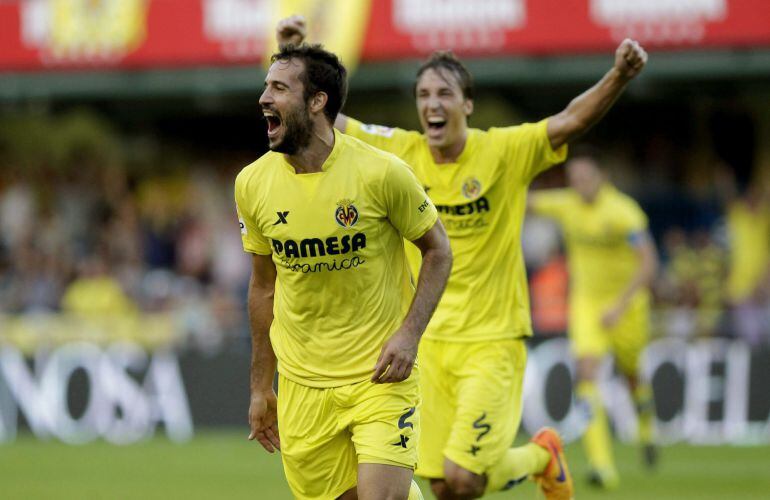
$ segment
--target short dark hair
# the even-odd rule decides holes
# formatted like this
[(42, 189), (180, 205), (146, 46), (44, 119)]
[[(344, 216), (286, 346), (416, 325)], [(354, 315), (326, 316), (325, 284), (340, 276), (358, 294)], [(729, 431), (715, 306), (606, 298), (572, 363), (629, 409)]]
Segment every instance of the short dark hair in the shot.
[(457, 57), (450, 51), (437, 51), (432, 54), (430, 58), (421, 65), (416, 74), (415, 89), (416, 94), (417, 82), (425, 71), (432, 69), (440, 73), (440, 70), (446, 70), (454, 75), (463, 93), (464, 98), (469, 99), (473, 99), (473, 79), (469, 71)]
[(289, 44), (281, 47), (279, 51), (271, 56), (271, 63), (278, 61), (288, 61), (294, 59), (302, 60), (305, 67), (300, 77), (304, 87), (304, 97), (306, 101), (318, 92), (324, 92), (328, 99), (323, 112), (332, 124), (344, 105), (347, 95), (347, 70), (336, 55), (326, 50), (319, 44), (302, 44), (297, 46)]

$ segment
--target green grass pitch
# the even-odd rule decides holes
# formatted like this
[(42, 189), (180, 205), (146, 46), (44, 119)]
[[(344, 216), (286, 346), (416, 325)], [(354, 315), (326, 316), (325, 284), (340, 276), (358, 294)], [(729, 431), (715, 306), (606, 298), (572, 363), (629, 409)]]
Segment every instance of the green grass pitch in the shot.
[[(99, 442), (81, 446), (69, 446), (53, 441), (43, 442), (23, 434), (12, 444), (0, 445), (0, 499), (221, 499), (251, 499), (279, 500), (292, 498), (284, 481), (279, 455), (269, 455), (256, 444), (246, 440), (246, 427), (240, 432), (199, 432), (190, 443), (174, 444), (161, 437), (135, 445), (122, 447)], [(621, 488), (610, 493), (594, 491), (583, 481), (586, 470), (580, 447), (574, 444), (566, 451), (576, 482), (576, 499), (720, 499), (770, 499), (770, 447), (694, 447), (679, 444), (662, 449), (660, 468), (649, 474), (640, 466), (636, 448), (618, 444), (615, 449), (622, 477)], [(487, 498), (535, 498), (534, 484), (529, 483)], [(425, 498), (430, 498), (428, 484), (420, 482)]]

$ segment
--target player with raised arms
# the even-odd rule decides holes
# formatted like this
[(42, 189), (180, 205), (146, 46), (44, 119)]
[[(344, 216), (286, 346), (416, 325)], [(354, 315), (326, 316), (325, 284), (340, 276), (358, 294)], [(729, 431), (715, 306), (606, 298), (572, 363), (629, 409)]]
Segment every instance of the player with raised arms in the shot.
[[(573, 487), (558, 433), (551, 429), (541, 429), (525, 447), (511, 447), (521, 420), (523, 379), (526, 365), (526, 338), (532, 335), (526, 275), (520, 243), (528, 186), (537, 174), (566, 159), (567, 143), (591, 128), (609, 110), (631, 80), (642, 71), (648, 56), (636, 41), (624, 40), (616, 50), (614, 65), (594, 86), (572, 100), (564, 110), (538, 122), (481, 131), (467, 126), (473, 110), (473, 87), (471, 75), (454, 54), (436, 51), (417, 71), (414, 92), (422, 132), (368, 125), (339, 113), (334, 127), (403, 159), (410, 165), (436, 205), (450, 239), (454, 261), (447, 288), (420, 344), (421, 384), (425, 425), (420, 439), (418, 475), (429, 478), (437, 498), (473, 498), (512, 487), (532, 476), (549, 499), (565, 499), (573, 497)], [(303, 18), (295, 16), (282, 20), (277, 27), (278, 46), (303, 43), (307, 31)]]

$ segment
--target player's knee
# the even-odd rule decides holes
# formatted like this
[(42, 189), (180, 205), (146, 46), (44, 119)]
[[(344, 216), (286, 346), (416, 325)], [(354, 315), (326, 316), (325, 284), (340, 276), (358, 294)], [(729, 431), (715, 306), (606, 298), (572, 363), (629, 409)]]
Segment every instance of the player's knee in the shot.
[(597, 376), (598, 369), (600, 362), (597, 358), (591, 357), (582, 357), (578, 359), (577, 365), (578, 379), (582, 381), (594, 381)]
[(458, 466), (454, 467), (449, 467), (445, 469), (445, 481), (453, 497), (463, 499), (471, 499), (483, 496), (485, 485), (485, 477), (471, 472)]
[(344, 493), (335, 499), (338, 500), (356, 500), (358, 499), (357, 490), (355, 487), (348, 490)]
[(442, 479), (431, 479), (430, 483), (431, 489), (435, 497), (440, 500), (450, 498), (451, 492), (446, 482)]

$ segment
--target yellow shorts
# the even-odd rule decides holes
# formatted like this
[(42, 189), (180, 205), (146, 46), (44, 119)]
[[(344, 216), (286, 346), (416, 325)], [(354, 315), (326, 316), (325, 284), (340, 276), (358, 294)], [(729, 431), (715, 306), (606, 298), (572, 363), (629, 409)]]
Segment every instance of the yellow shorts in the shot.
[(464, 468), (481, 475), (498, 461), (513, 442), (520, 424), (522, 408), (522, 388), (527, 356), (525, 342), (521, 339), (465, 343), (423, 339), (420, 344), (419, 357), (421, 364), (420, 387), (423, 399), (423, 426), (418, 448), (419, 454), (418, 475), (429, 478), (444, 478), (444, 457)]
[(329, 388), (315, 388), (301, 385), (279, 375), (278, 398), (278, 419), (282, 460), (287, 481), (294, 496), (299, 499), (334, 499), (357, 484), (357, 464), (368, 463), (393, 465), (414, 469), (417, 461), (417, 443), (420, 425), (418, 375), (416, 367), (407, 381), (394, 384), (374, 384), (367, 380), (355, 384)]
[(649, 340), (649, 298), (644, 295), (637, 295), (615, 326), (608, 330), (601, 325), (602, 314), (612, 305), (612, 300), (603, 301), (581, 297), (572, 297), (570, 301), (570, 321), (569, 334), (572, 350), (576, 357), (594, 356), (599, 357), (612, 353), (620, 370), (628, 375), (637, 373), (640, 355)]

